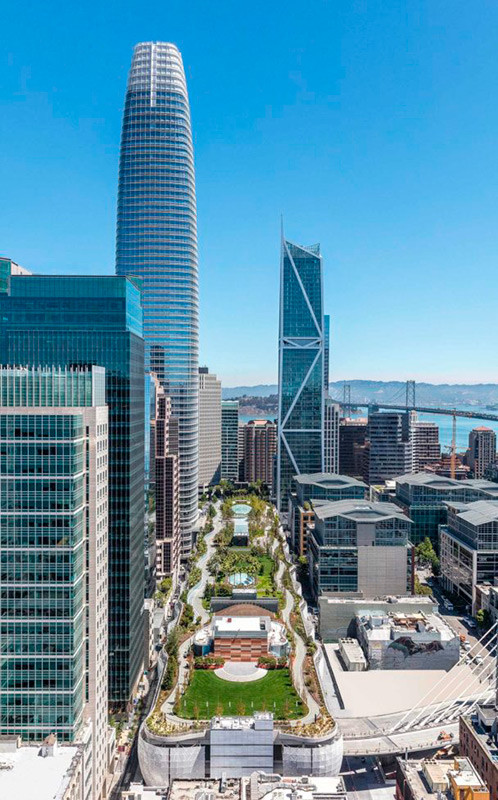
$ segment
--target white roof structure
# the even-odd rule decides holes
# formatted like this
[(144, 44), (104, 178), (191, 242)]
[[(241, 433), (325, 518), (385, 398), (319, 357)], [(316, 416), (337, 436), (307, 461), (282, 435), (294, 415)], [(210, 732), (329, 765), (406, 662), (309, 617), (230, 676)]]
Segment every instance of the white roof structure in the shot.
[(215, 635), (219, 633), (246, 633), (248, 634), (256, 632), (267, 631), (269, 626), (269, 618), (264, 616), (260, 617), (238, 617), (240, 616), (229, 617), (221, 616), (214, 619), (214, 631)]
[(14, 752), (0, 752), (0, 798), (6, 800), (58, 800), (64, 796), (65, 787), (68, 780), (67, 773), (75, 756), (79, 753), (79, 748), (75, 746), (58, 746), (54, 755), (44, 757), (40, 755), (41, 747), (23, 745)]

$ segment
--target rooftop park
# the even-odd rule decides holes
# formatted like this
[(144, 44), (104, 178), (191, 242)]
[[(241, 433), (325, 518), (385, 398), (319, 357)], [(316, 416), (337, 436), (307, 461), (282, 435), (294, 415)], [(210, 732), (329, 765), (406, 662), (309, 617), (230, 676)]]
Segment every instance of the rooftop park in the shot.
[(253, 545), (247, 548), (233, 548), (220, 545), (208, 562), (208, 570), (214, 578), (214, 584), (211, 588), (211, 596), (230, 596), (233, 587), (230, 583), (229, 578), (234, 575), (245, 574), (253, 579), (259, 597), (277, 596), (275, 580), (276, 565), (269, 552), (263, 548)]
[(293, 686), (288, 668), (271, 670), (261, 679), (249, 682), (229, 682), (218, 677), (213, 671), (198, 669), (194, 670), (190, 683), (183, 696), (178, 699), (175, 710), (178, 716), (188, 719), (208, 719), (214, 715), (220, 716), (249, 715), (256, 711), (271, 711), (276, 719), (283, 720), (297, 719), (303, 717), (307, 710)]

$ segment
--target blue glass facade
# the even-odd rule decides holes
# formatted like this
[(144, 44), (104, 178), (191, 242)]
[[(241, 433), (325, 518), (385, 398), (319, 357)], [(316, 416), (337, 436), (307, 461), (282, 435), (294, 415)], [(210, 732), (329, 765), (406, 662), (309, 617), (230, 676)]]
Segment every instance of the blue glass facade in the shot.
[(303, 473), (321, 472), (323, 468), (323, 455), (325, 344), (323, 304), (322, 262), (318, 245), (311, 247), (302, 247), (283, 240), (282, 245), (280, 296), (279, 373), (279, 413), (277, 467), (277, 505), (281, 510), (286, 509), (293, 476)]
[(10, 295), (0, 294), (0, 365), (99, 365), (106, 369), (106, 401), (109, 411), (109, 699), (114, 705), (127, 702), (142, 664), (143, 638), (142, 612), (144, 589), (144, 349), (142, 334), (142, 316), (139, 289), (125, 278), (107, 277), (26, 276), (11, 278)]
[(195, 179), (189, 103), (182, 58), (175, 45), (159, 42), (147, 42), (136, 45), (129, 75), (123, 121), (119, 175), (116, 257), (117, 275), (139, 276), (141, 282), (147, 364), (158, 377), (172, 401), (172, 413), (179, 421), (180, 479), (180, 518), (182, 534), (182, 554), (185, 558), (190, 550), (197, 521), (198, 459), (198, 289)]

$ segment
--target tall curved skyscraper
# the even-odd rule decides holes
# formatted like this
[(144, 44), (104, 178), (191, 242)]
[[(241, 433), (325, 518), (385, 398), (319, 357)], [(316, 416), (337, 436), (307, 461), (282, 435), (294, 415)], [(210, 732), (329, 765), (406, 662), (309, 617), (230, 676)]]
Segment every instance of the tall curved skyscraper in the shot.
[(172, 401), (172, 412), (179, 420), (180, 493), (180, 518), (182, 534), (182, 557), (188, 555), (197, 521), (198, 510), (198, 283), (195, 178), (189, 102), (181, 54), (174, 44), (160, 42), (145, 42), (135, 46), (127, 87), (122, 132), (119, 173), (116, 256), (116, 274), (141, 278), (147, 365), (158, 377)]

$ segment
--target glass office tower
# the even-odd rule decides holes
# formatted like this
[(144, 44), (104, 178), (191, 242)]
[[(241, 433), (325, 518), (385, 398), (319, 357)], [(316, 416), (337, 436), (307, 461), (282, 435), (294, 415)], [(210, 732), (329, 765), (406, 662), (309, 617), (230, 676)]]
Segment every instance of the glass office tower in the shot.
[(114, 704), (126, 704), (142, 666), (143, 656), (142, 612), (144, 593), (144, 347), (142, 335), (142, 317), (139, 289), (128, 279), (119, 277), (13, 276), (10, 281), (10, 295), (0, 294), (0, 365), (47, 365), (63, 366), (96, 364), (106, 369), (106, 400), (109, 411), (109, 700)]
[(323, 468), (324, 446), (324, 403), (325, 339), (323, 305), (323, 286), (322, 263), (319, 245), (308, 247), (299, 246), (283, 239), (281, 257), (278, 403), (279, 407), (276, 479), (276, 495), (277, 507), (281, 510), (286, 510), (293, 476), (303, 473), (321, 472)]
[(40, 740), (54, 732), (63, 740), (74, 741), (87, 712), (93, 724), (92, 744), (95, 797), (99, 797), (107, 764), (107, 474), (108, 412), (105, 402), (105, 374), (104, 369), (8, 368), (0, 368), (0, 734), (17, 734), (28, 740)]
[(179, 422), (180, 474), (180, 518), (182, 537), (182, 558), (188, 556), (197, 522), (198, 506), (198, 289), (195, 179), (189, 102), (181, 54), (174, 44), (160, 42), (147, 42), (136, 45), (128, 80), (123, 121), (119, 172), (116, 259), (117, 275), (139, 276), (141, 280), (147, 367), (157, 375), (172, 403), (172, 412)]

